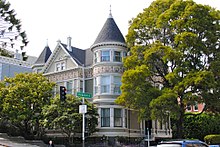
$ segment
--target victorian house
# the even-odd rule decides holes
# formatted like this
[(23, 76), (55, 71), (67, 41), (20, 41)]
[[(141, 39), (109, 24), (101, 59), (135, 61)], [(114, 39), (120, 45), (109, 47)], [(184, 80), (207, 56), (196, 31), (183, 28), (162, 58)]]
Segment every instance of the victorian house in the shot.
[(119, 136), (130, 137), (145, 137), (154, 140), (157, 138), (168, 138), (172, 137), (172, 133), (169, 120), (165, 124), (161, 124), (157, 121), (149, 121), (147, 122), (143, 121), (139, 122), (137, 112), (116, 104), (114, 102), (121, 93), (120, 89), (121, 83), (121, 79), (123, 72), (123, 67), (122, 58), (126, 57), (127, 53), (127, 48), (125, 40), (113, 18), (111, 12), (104, 25), (93, 44), (89, 48), (85, 49), (76, 48), (71, 45), (71, 37), (68, 37), (66, 45), (59, 40), (53, 52), (51, 52), (49, 47), (46, 46), (33, 67), (34, 72), (42, 72), (44, 76), (48, 77), (49, 80), (56, 82), (55, 93), (59, 93), (59, 86), (65, 86), (67, 90), (67, 93), (76, 95), (77, 92), (82, 92), (91, 93), (93, 97), (92, 97), (91, 101), (98, 109), (99, 116), (97, 121), (99, 122), (97, 127), (99, 131), (91, 135), (100, 136), (115, 137)]

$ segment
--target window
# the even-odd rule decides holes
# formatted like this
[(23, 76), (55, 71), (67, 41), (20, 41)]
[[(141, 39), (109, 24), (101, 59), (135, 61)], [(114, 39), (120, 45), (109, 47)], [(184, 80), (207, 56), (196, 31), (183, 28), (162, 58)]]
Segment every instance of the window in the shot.
[(122, 109), (115, 108), (114, 111), (114, 126), (117, 127), (122, 127)]
[(101, 54), (101, 60), (102, 62), (109, 61), (110, 61), (110, 51), (108, 50), (106, 51), (102, 51)]
[(114, 76), (114, 80), (113, 78), (114, 82), (114, 93), (116, 94), (120, 94), (121, 92), (120, 88), (121, 84), (121, 76)]
[(62, 63), (58, 62), (60, 63), (56, 63), (56, 71), (60, 71), (65, 69), (66, 67), (65, 62), (60, 62)]
[(61, 66), (60, 63), (57, 63), (56, 66), (56, 71), (60, 71), (61, 70)]
[(101, 108), (101, 127), (110, 127), (110, 108)]
[(123, 57), (126, 57), (127, 56), (127, 52), (123, 52)]
[(78, 90), (77, 88), (78, 86), (77, 82), (78, 83), (76, 79), (75, 79), (73, 83), (73, 87), (74, 91), (73, 93), (76, 95), (76, 94)]
[(67, 84), (67, 94), (72, 94), (72, 93), (73, 85), (72, 87), (73, 83), (72, 81), (68, 81)]
[(191, 105), (189, 104), (187, 104), (186, 109), (187, 111), (191, 111)]
[(94, 63), (97, 63), (98, 61), (98, 52), (95, 52), (94, 55)]
[(110, 76), (102, 76), (101, 79), (101, 93), (110, 93)]
[(198, 111), (198, 104), (199, 103), (195, 102), (194, 107), (194, 111)]
[(83, 92), (83, 85), (84, 87), (83, 83), (84, 84), (82, 80), (80, 80), (80, 91)]
[(114, 51), (114, 61), (119, 62), (121, 62), (121, 52), (117, 51)]
[(128, 112), (127, 114), (128, 110), (126, 109), (124, 110), (125, 112), (124, 116), (125, 114), (125, 126), (127, 129), (127, 125), (128, 121), (127, 123), (128, 116), (127, 118)]
[(98, 77), (94, 78), (94, 93), (97, 94), (98, 92), (98, 85), (97, 78)]
[(63, 61), (61, 64), (61, 70), (64, 70), (65, 68), (65, 63)]

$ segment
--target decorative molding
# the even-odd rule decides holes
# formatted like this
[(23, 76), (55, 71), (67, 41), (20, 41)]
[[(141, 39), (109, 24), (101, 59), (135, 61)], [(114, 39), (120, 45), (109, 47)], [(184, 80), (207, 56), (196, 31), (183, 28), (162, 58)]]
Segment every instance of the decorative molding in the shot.
[(93, 70), (93, 75), (95, 75), (105, 73), (123, 73), (124, 71), (124, 70), (123, 66), (97, 66), (99, 67), (94, 67)]
[[(51, 74), (45, 74), (45, 75), (49, 80), (54, 82), (67, 80), (77, 78), (83, 78), (83, 75), (82, 68), (76, 68), (78, 69), (66, 70), (67, 71), (54, 72)], [(85, 78), (91, 78), (93, 77), (92, 70), (91, 68), (87, 69), (84, 70)]]

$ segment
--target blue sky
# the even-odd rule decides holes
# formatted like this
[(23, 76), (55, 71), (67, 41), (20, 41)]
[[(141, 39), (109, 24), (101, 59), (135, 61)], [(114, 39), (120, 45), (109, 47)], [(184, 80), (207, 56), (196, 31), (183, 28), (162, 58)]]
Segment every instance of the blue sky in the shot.
[[(28, 55), (38, 56), (44, 48), (47, 43), (53, 52), (58, 40), (62, 40), (60, 41), (66, 44), (68, 36), (72, 37), (72, 46), (84, 49), (88, 48), (92, 45), (105, 22), (109, 14), (110, 6), (111, 5), (112, 14), (119, 28), (124, 36), (127, 34), (128, 25), (128, 21), (137, 16), (137, 14), (143, 11), (143, 9), (148, 7), (153, 0), (61, 0), (8, 0), (11, 4), (11, 8), (13, 8), (17, 14), (17, 18), (21, 19), (22, 23), (22, 28), (26, 31), (29, 42), (30, 41), (28, 45), (25, 49)], [(218, 9), (220, 9), (220, 0), (193, 0), (198, 3), (205, 4), (209, 5)]]

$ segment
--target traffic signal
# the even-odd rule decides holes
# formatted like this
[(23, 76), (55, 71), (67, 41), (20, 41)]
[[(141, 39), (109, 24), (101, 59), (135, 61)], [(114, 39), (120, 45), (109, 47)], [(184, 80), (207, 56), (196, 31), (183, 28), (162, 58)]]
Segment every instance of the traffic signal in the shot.
[(60, 99), (61, 101), (65, 101), (66, 97), (66, 88), (64, 86), (60, 86)]

